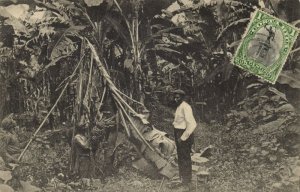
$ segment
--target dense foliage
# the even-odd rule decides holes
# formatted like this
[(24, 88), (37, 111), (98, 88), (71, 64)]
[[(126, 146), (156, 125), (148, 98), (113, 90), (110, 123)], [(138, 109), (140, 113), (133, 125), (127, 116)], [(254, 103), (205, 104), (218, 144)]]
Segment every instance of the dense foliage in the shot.
[[(287, 186), (292, 190), (296, 188), (299, 161), (296, 157), (284, 158), (288, 155), (295, 156), (299, 151), (296, 142), (298, 138), (299, 115), (300, 57), (299, 39), (295, 44), (275, 85), (271, 85), (232, 65), (231, 60), (254, 10), (259, 8), (296, 26), (300, 25), (299, 0), (274, 0), (266, 1), (250, 0), (244, 1), (222, 0), (81, 0), (74, 2), (70, 0), (2, 0), (0, 4), (0, 93), (0, 119), (13, 112), (21, 127), (27, 127), (27, 131), (38, 127), (52, 107), (56, 106), (44, 127), (60, 127), (62, 123), (72, 126), (81, 121), (81, 117), (86, 113), (91, 122), (98, 120), (107, 125), (110, 119), (103, 118), (104, 111), (117, 112), (111, 98), (104, 96), (111, 93), (107, 88), (107, 79), (98, 69), (98, 62), (103, 63), (108, 77), (120, 91), (123, 99), (139, 112), (141, 103), (153, 111), (152, 120), (154, 125), (170, 133), (169, 128), (172, 110), (168, 109), (170, 93), (173, 89), (180, 88), (186, 91), (194, 108), (197, 119), (209, 123), (221, 122), (224, 126), (204, 127), (204, 133), (211, 141), (215, 140), (221, 152), (217, 154), (217, 165), (213, 169), (224, 173), (222, 177), (230, 177), (229, 169), (235, 169), (234, 165), (226, 165), (230, 160), (248, 162), (251, 166), (241, 166), (241, 172), (251, 170), (253, 164), (269, 162), (277, 168), (273, 173), (277, 178), (268, 184), (279, 190)], [(64, 144), (57, 144), (51, 150), (48, 143), (38, 144), (36, 158), (41, 161), (36, 166), (41, 170), (24, 170), (24, 177), (33, 177), (33, 172), (37, 172), (34, 184), (41, 186), (45, 179), (41, 172), (51, 172), (47, 177), (55, 177), (66, 170), (66, 157), (61, 158), (57, 163), (56, 159), (68, 150)], [(280, 176), (279, 161), (293, 171), (290, 175)], [(46, 160), (41, 151), (46, 149), (54, 154)], [(12, 15), (11, 9), (18, 9), (21, 15)], [(260, 183), (258, 178), (250, 178), (249, 182)], [(60, 145), (65, 147), (64, 151), (56, 150)], [(293, 164), (292, 168), (285, 165), (289, 162)], [(82, 188), (78, 182), (74, 188)], [(56, 186), (55, 180), (48, 182)], [(93, 49), (100, 60), (93, 55)], [(42, 168), (42, 162), (49, 166)], [(232, 156), (241, 158), (231, 160)], [(50, 166), (57, 170), (48, 170)], [(210, 186), (217, 186), (211, 181)], [(256, 136), (269, 135), (261, 138)], [(264, 174), (258, 171), (257, 175)]]

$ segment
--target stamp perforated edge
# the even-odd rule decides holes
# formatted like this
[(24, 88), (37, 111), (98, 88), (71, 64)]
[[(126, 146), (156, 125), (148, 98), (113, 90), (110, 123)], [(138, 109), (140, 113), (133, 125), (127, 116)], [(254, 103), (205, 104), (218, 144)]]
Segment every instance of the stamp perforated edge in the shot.
[(239, 49), (241, 48), (243, 40), (246, 37), (249, 30), (254, 20), (255, 15), (259, 12), (262, 12), (267, 15), (273, 18), (273, 19), (280, 20), (280, 22), (281, 22), (295, 29), (293, 30), (297, 31), (297, 33), (294, 39), (291, 43), (292, 43), (292, 46), (289, 47), (288, 53), (290, 53), (292, 48), (293, 48), (294, 44), (298, 37), (299, 33), (299, 29), (295, 26), (291, 25), (291, 24), (265, 12), (259, 9), (256, 9), (252, 14), (251, 12), (250, 21), (247, 26), (245, 31), (241, 38), (241, 41), (238, 47), (235, 52), (234, 56), (232, 57), (231, 62), (233, 65), (238, 67), (258, 77), (263, 80), (268, 82), (272, 84), (275, 84), (277, 81), (278, 77), (280, 74), (284, 65), (285, 65), (287, 59), (289, 55), (289, 54), (285, 57), (283, 63), (280, 67), (279, 71), (276, 76), (273, 82), (269, 80), (264, 78), (264, 77), (254, 73), (246, 69), (240, 65), (235, 64), (234, 61), (234, 60), (237, 55)]

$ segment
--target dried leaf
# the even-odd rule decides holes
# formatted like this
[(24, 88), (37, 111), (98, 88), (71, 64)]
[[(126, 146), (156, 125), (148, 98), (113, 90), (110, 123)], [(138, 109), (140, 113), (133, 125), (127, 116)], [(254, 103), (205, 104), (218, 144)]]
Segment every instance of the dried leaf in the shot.
[(276, 109), (275, 108), (275, 112), (295, 112), (295, 108), (290, 104), (289, 103), (285, 104)]
[(134, 181), (130, 184), (133, 185), (135, 187), (143, 187), (144, 186), (142, 182), (137, 180)]
[(204, 170), (197, 172), (197, 175), (200, 176), (208, 176), (211, 174), (207, 171), (202, 171)]
[(265, 150), (262, 150), (261, 152), (262, 156), (265, 156), (269, 154), (269, 152)]
[(300, 177), (290, 177), (289, 180), (291, 182), (295, 182), (295, 183), (300, 181)]
[(84, 1), (87, 5), (88, 7), (97, 6), (99, 6), (102, 2), (103, 4), (103, 0), (84, 0)]
[(275, 131), (281, 127), (286, 121), (286, 119), (280, 118), (276, 120), (265, 124), (264, 125), (260, 125), (258, 128), (253, 131), (254, 134), (267, 133), (269, 133)]
[(275, 183), (271, 186), (274, 188), (281, 188), (282, 187), (282, 183)]
[(299, 20), (294, 21), (290, 24), (297, 26), (296, 25), (300, 23), (300, 18)]
[(299, 76), (300, 78), (299, 72), (300, 74), (300, 70), (296, 69), (295, 71), (288, 70), (286, 71), (282, 71), (279, 76), (277, 80), (278, 83), (283, 84), (288, 84), (290, 87), (295, 88), (300, 88), (300, 80)]
[(274, 155), (271, 155), (269, 158), (269, 159), (271, 162), (275, 162), (277, 159), (278, 158)]
[(60, 0), (59, 3), (66, 5), (72, 5), (74, 3), (72, 1), (64, 0)]
[(4, 180), (4, 184), (5, 183), (13, 178), (12, 177), (11, 171), (0, 171), (0, 179)]
[(263, 142), (262, 145), (262, 147), (266, 147), (270, 145), (272, 143), (270, 142)]
[(300, 177), (300, 166), (296, 166), (298, 167), (295, 167), (292, 171), (294, 175)]
[(269, 91), (270, 91), (279, 96), (285, 100), (287, 101), (286, 96), (285, 94), (279, 91), (275, 88), (271, 87), (269, 87)]
[(197, 155), (197, 153), (195, 154), (191, 157), (192, 161), (192, 162), (202, 164), (200, 163), (205, 163), (209, 161), (210, 160), (204, 157), (199, 156), (202, 155), (198, 153)]
[(31, 185), (31, 183), (27, 181), (20, 181), (20, 183), (22, 187), (22, 188), (21, 192), (39, 192), (43, 190), (35, 186)]
[(199, 171), (200, 167), (201, 166), (193, 165), (192, 166), (192, 171), (197, 171), (195, 172)]
[(13, 188), (12, 188), (9, 186), (5, 184), (0, 184), (0, 192), (14, 192)]

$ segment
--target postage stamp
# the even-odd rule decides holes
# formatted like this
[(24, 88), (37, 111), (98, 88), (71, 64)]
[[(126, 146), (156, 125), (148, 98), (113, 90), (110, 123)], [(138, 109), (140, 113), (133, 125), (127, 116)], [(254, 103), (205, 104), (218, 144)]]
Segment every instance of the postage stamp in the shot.
[(234, 56), (233, 61), (234, 64), (251, 73), (260, 77), (269, 82), (273, 84), (276, 82), (277, 78), (280, 73), (292, 47), (296, 39), (299, 32), (299, 29), (283, 21), (264, 12), (258, 9), (254, 14), (250, 22), (244, 35), (243, 39), (238, 48)]

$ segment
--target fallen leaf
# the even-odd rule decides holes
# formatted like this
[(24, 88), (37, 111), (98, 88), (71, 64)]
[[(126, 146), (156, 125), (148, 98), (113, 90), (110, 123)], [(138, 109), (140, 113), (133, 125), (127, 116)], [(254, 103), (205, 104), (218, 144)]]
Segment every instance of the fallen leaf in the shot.
[(275, 112), (295, 112), (295, 108), (290, 104), (286, 103), (288, 104), (285, 104), (276, 109), (275, 108)]
[(136, 187), (143, 187), (144, 186), (142, 182), (137, 180), (134, 181), (130, 184)]
[(263, 142), (262, 145), (262, 147), (266, 147), (270, 145), (270, 142)]
[(258, 148), (254, 146), (251, 146), (250, 151), (248, 151), (252, 154), (254, 154), (258, 152)]
[(290, 177), (289, 180), (291, 182), (299, 182), (300, 181), (300, 177)]
[(271, 162), (275, 162), (277, 159), (278, 158), (274, 155), (271, 155), (269, 158), (269, 159)]
[(264, 134), (273, 132), (279, 129), (287, 120), (283, 118), (280, 118), (274, 121), (272, 121), (263, 125), (260, 125), (257, 129), (253, 130), (254, 135), (255, 134), (259, 134), (264, 133)]
[(209, 176), (211, 174), (207, 171), (200, 171), (196, 173), (198, 174), (196, 175), (201, 176)]
[(80, 182), (71, 182), (68, 184), (72, 187), (79, 187), (81, 185)]
[(261, 152), (262, 156), (265, 156), (269, 154), (269, 152), (265, 150), (262, 150)]
[(204, 157), (200, 157), (201, 154), (195, 154), (191, 157), (192, 161), (192, 162), (202, 164), (200, 163), (205, 163), (209, 161), (210, 160)]
[(99, 189), (103, 187), (103, 185), (100, 179), (93, 179), (92, 185), (94, 186), (92, 187), (95, 187)]
[(274, 188), (281, 188), (282, 187), (282, 183), (275, 183), (271, 186)]
[(14, 190), (9, 186), (5, 184), (0, 184), (0, 192), (14, 192)]
[(293, 174), (299, 177), (300, 177), (300, 166), (295, 167), (292, 171), (293, 173)]
[(35, 186), (31, 185), (31, 183), (27, 181), (20, 181), (21, 187), (22, 187), (21, 192), (38, 192), (42, 191), (41, 189)]
[(258, 162), (258, 160), (257, 159), (253, 159), (251, 162), (253, 163), (251, 164), (257, 164)]
[(1, 171), (0, 169), (0, 179), (4, 180), (4, 184), (5, 183), (13, 178), (12, 177), (11, 171)]
[(200, 167), (196, 165), (192, 165), (192, 171), (199, 171), (199, 169)]

